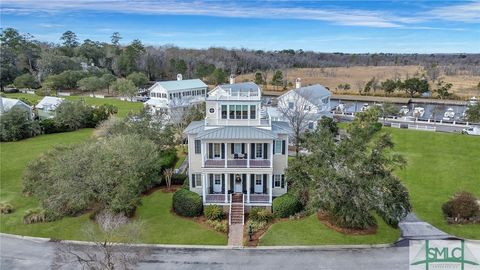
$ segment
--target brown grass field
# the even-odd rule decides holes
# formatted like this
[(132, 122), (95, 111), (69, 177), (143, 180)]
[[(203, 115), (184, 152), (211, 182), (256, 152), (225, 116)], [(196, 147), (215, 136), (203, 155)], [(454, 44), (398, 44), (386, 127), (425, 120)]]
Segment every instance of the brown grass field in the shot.
[[(404, 79), (409, 77), (420, 76), (425, 73), (423, 67), (419, 66), (354, 66), (352, 67), (320, 68), (295, 68), (282, 70), (285, 79), (294, 84), (296, 78), (301, 78), (303, 86), (319, 83), (327, 87), (336, 94), (358, 94), (358, 89), (363, 87), (373, 76), (380, 82), (389, 79), (399, 78)], [(462, 99), (473, 95), (480, 96), (480, 89), (476, 87), (480, 81), (480, 76), (462, 75), (448, 76), (444, 74), (440, 74), (439, 78), (445, 81), (453, 84), (451, 91)], [(236, 79), (238, 83), (247, 80), (254, 80), (254, 73), (239, 75)], [(350, 84), (352, 90), (346, 91), (337, 89), (337, 85), (346, 83)], [(279, 86), (277, 90), (274, 86), (268, 85), (266, 90), (275, 90), (282, 91)], [(273, 75), (273, 71), (267, 72), (267, 81), (270, 81)], [(383, 91), (378, 89), (378, 95), (383, 95)], [(433, 89), (436, 86), (431, 85)]]

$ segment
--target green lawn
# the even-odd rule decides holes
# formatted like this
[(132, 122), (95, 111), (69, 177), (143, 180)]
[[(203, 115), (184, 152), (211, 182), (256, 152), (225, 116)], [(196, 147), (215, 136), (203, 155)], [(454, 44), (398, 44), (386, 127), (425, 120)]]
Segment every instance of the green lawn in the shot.
[[(134, 102), (122, 101), (118, 99), (114, 98), (97, 98), (81, 96), (68, 96), (66, 97), (62, 97), (68, 100), (75, 100), (84, 99), (87, 103), (91, 105), (95, 105), (110, 104), (116, 106), (118, 109), (118, 116), (123, 117), (127, 115), (131, 111), (139, 111), (143, 107), (143, 103), (139, 102)], [(34, 94), (13, 93), (15, 94), (6, 94), (6, 97), (13, 98), (24, 98), (31, 102), (35, 104), (43, 98), (42, 96), (32, 95)]]
[(329, 228), (323, 224), (317, 219), (316, 214), (303, 219), (278, 222), (272, 225), (266, 234), (261, 238), (260, 245), (270, 246), (273, 245), (328, 245), (343, 244), (347, 245), (364, 244), (371, 244), (392, 243), (398, 239), (400, 235), (399, 229), (394, 229), (385, 224), (380, 218), (377, 218), (378, 224), (378, 230), (376, 234), (372, 235), (345, 235)]
[(441, 207), (455, 192), (464, 191), (472, 192), (476, 197), (480, 199), (480, 137), (453, 134), (397, 129), (389, 129), (392, 134), (395, 144), (395, 150), (403, 155), (407, 160), (407, 165), (405, 169), (397, 173), (409, 189), (414, 211), (419, 217), (448, 233), (461, 237), (473, 239), (480, 239), (480, 224), (472, 225), (448, 225), (443, 218)]
[[(0, 143), (1, 160), (0, 173), (0, 201), (8, 201), (16, 208), (14, 213), (0, 216), (0, 231), (5, 233), (62, 239), (73, 239), (80, 240), (85, 239), (81, 229), (86, 224), (91, 222), (88, 214), (77, 217), (66, 218), (53, 222), (24, 225), (21, 220), (26, 209), (38, 207), (38, 202), (35, 198), (22, 196), (21, 176), (26, 164), (43, 152), (51, 149), (53, 145), (77, 143), (87, 140), (92, 135), (92, 129), (83, 129), (73, 132), (43, 135), (16, 142)], [(172, 194), (156, 192), (143, 198), (142, 204), (137, 211), (137, 218), (144, 221), (143, 241), (148, 243), (193, 244), (226, 244), (226, 236), (203, 227), (193, 221), (176, 216), (170, 212)]]

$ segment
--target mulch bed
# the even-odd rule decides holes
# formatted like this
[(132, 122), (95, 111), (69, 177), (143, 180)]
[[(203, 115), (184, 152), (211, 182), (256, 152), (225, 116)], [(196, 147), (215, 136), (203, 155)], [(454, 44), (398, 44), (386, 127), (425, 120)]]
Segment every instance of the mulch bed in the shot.
[(334, 230), (343, 234), (350, 235), (369, 235), (374, 234), (376, 233), (378, 228), (376, 225), (366, 229), (356, 229), (342, 228), (335, 225), (333, 223), (330, 218), (326, 214), (319, 211), (318, 213), (317, 211), (317, 217), (320, 222), (326, 226)]

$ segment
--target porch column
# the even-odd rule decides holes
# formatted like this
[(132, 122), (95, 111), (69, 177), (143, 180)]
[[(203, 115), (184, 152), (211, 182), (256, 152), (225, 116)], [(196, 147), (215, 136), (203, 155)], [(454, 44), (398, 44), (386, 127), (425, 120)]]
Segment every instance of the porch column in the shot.
[(251, 143), (246, 143), (247, 149), (247, 168), (250, 168), (250, 155), (251, 155), (250, 151), (251, 147)]
[(201, 158), (202, 162), (201, 166), (204, 167), (205, 163), (205, 159), (206, 151), (205, 142), (201, 141)]
[(207, 174), (203, 173), (202, 174), (202, 195), (204, 205), (206, 202), (206, 186), (207, 180), (206, 182)]
[(269, 182), (269, 202), (271, 205), (272, 201), (272, 197), (273, 183), (272, 174), (268, 174), (268, 179), (270, 180), (266, 180)]
[(225, 203), (228, 203), (228, 182), (229, 184), (228, 177), (227, 178), (228, 174), (225, 173), (224, 176), (224, 185), (225, 189), (224, 194), (225, 192)]
[(250, 177), (247, 177), (247, 203), (250, 203), (250, 196), (251, 182), (252, 174), (246, 174)]
[(227, 156), (228, 151), (227, 147), (228, 145), (227, 143), (223, 143), (224, 147), (223, 146), (224, 152), (224, 159), (225, 157), (224, 163), (224, 167), (227, 168), (227, 160), (228, 154)]
[(274, 144), (272, 140), (272, 143), (268, 144), (270, 145), (270, 168), (273, 168), (273, 151), (274, 149), (273, 144)]

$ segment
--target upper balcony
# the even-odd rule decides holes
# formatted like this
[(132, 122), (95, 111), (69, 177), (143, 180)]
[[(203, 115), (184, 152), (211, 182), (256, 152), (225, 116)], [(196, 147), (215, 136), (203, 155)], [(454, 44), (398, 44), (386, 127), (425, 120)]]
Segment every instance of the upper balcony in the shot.
[(273, 164), (273, 160), (272, 143), (208, 143), (204, 145), (205, 153), (202, 157), (203, 167), (208, 168), (271, 168)]
[(240, 100), (251, 101), (261, 101), (261, 91), (259, 86), (254, 83), (250, 82), (246, 82), (244, 83), (240, 83), (220, 85), (211, 91), (208, 95), (207, 100), (231, 100), (236, 101)]

